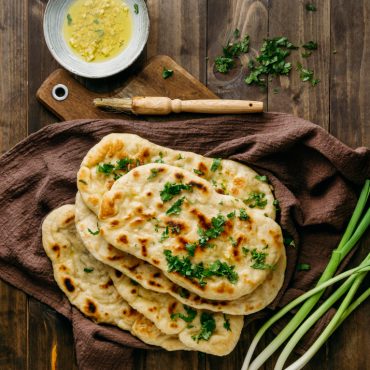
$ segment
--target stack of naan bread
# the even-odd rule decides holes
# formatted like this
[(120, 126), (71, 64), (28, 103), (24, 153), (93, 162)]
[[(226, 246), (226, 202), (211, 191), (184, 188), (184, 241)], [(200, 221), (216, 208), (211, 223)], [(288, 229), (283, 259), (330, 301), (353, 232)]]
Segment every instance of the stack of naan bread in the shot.
[(53, 265), (55, 280), (71, 302), (88, 317), (99, 323), (112, 324), (129, 331), (146, 343), (160, 346), (168, 350), (195, 350), (221, 356), (231, 352), (239, 339), (243, 325), (243, 316), (263, 309), (275, 298), (283, 283), (286, 260), (281, 229), (275, 221), (275, 201), (267, 179), (246, 166), (233, 161), (207, 158), (194, 153), (178, 151), (156, 145), (133, 134), (110, 134), (104, 138), (87, 153), (77, 175), (78, 191), (74, 205), (65, 205), (51, 212), (45, 219), (42, 227), (44, 248)]

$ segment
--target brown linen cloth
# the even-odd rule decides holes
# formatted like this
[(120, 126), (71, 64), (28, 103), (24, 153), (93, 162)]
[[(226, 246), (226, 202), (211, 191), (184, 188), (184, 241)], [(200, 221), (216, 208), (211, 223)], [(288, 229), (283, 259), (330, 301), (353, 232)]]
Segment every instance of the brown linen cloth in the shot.
[[(251, 166), (261, 173), (267, 174), (275, 189), (275, 194), (281, 205), (280, 224), (294, 236), (299, 247), (287, 247), (288, 263), (284, 287), (271, 307), (281, 306), (314, 285), (328, 261), (332, 250), (336, 245), (354, 208), (359, 190), (365, 179), (370, 177), (370, 152), (367, 148), (350, 149), (315, 124), (284, 114), (269, 114), (235, 117), (222, 117), (176, 122), (154, 122), (111, 120), (83, 120), (60, 123), (49, 126), (30, 136), (0, 158), (1, 177), (0, 190), (0, 277), (11, 284), (52, 307), (70, 320), (73, 326), (77, 358), (80, 369), (130, 369), (132, 347), (149, 348), (129, 334), (116, 328), (93, 324), (71, 305), (54, 281), (51, 263), (44, 252), (41, 242), (41, 224), (44, 218), (51, 210), (64, 204), (74, 202), (76, 190), (76, 173), (86, 152), (106, 134), (117, 132), (135, 133), (155, 143), (175, 149), (187, 150), (210, 156), (234, 159)], [(311, 271), (297, 272), (295, 268), (297, 261), (311, 264)], [(305, 345), (322, 329), (323, 321), (307, 339)]]

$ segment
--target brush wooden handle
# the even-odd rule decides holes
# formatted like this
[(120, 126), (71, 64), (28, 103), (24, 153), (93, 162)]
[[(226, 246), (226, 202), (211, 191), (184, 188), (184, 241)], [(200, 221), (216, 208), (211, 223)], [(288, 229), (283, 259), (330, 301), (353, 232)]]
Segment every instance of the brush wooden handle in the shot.
[(208, 99), (210, 100), (188, 100), (172, 99), (164, 97), (134, 97), (132, 100), (132, 113), (140, 115), (166, 115), (172, 113), (188, 112), (197, 113), (222, 114), (254, 113), (263, 111), (263, 102), (256, 101), (236, 100)]

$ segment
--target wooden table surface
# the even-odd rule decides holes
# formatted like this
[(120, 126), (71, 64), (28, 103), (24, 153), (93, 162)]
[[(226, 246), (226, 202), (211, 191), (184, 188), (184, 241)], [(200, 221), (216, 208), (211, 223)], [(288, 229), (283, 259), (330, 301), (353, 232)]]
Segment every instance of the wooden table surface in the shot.
[[(172, 57), (221, 97), (262, 99), (269, 111), (288, 112), (315, 122), (352, 147), (370, 146), (370, 70), (370, 0), (313, 0), (318, 9), (312, 13), (305, 10), (305, 0), (147, 0), (151, 21), (150, 37), (145, 53), (136, 64), (136, 69), (149, 57), (158, 54), (166, 54)], [(57, 120), (35, 100), (36, 91), (44, 79), (58, 66), (49, 53), (43, 40), (42, 19), (47, 0), (0, 0), (0, 50), (1, 54), (0, 85), (0, 149), (3, 153), (29, 134)], [(50, 369), (52, 360), (56, 358), (56, 368), (62, 370), (77, 369), (74, 353), (71, 326), (66, 320), (49, 308), (0, 280), (0, 369), (33, 370)], [(285, 35), (295, 44), (301, 44), (310, 40), (318, 41), (319, 48), (306, 62), (321, 81), (316, 87), (301, 83), (297, 73), (292, 73), (290, 78), (282, 77), (271, 82), (266, 93), (248, 86), (242, 81), (247, 71), (244, 67), (224, 76), (214, 75), (213, 60), (235, 28), (251, 36), (251, 53), (255, 55), (264, 37)], [(370, 369), (370, 302), (367, 302), (354, 313), (334, 335), (306, 369), (357, 370)], [(136, 351), (134, 369), (148, 370), (216, 369), (224, 370), (239, 369), (249, 342), (259, 323), (245, 330), (237, 348), (232, 354), (224, 358), (184, 352), (170, 353)], [(106, 90), (116, 80), (123, 80), (127, 74), (95, 83), (85, 80), (87, 86)], [(365, 253), (364, 244), (356, 257), (357, 262)], [(273, 360), (263, 368), (273, 370)], [(240, 59), (245, 66), (248, 58), (244, 56)], [(277, 95), (273, 89), (279, 86)]]

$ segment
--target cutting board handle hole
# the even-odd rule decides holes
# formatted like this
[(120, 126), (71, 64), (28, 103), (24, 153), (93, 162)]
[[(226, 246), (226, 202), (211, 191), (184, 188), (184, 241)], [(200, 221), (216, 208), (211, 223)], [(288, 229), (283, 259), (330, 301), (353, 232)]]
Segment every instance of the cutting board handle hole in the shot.
[(62, 101), (66, 99), (68, 96), (69, 91), (68, 90), (67, 86), (66, 86), (63, 84), (58, 84), (54, 86), (52, 90), (52, 95), (54, 99), (58, 101)]

